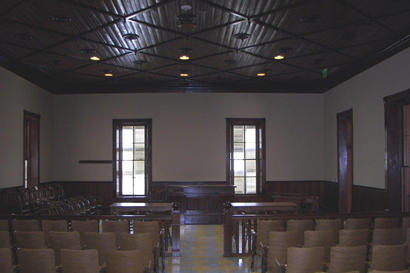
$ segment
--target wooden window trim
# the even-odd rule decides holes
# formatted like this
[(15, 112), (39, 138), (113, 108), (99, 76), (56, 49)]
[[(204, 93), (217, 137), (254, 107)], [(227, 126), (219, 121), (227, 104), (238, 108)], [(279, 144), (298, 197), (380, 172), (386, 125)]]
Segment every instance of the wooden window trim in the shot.
[[(257, 158), (256, 160), (257, 164), (257, 170), (260, 174), (255, 178), (257, 178), (256, 189), (256, 193), (246, 194), (234, 194), (240, 196), (253, 196), (263, 194), (266, 192), (266, 159), (265, 122), (265, 118), (226, 118), (226, 183), (231, 185), (235, 185), (233, 180), (234, 176), (233, 171), (233, 139), (232, 141), (233, 133), (233, 125), (256, 125), (257, 129), (257, 139), (261, 138), (262, 145), (259, 145), (256, 150)], [(262, 136), (259, 135), (262, 130)]]
[[(134, 199), (143, 198), (149, 197), (150, 190), (150, 186), (152, 182), (152, 119), (113, 119), (113, 142), (112, 155), (113, 159), (112, 163), (113, 171), (113, 180), (115, 187), (115, 196), (119, 198), (130, 198)], [(145, 136), (145, 194), (143, 195), (121, 195), (122, 184), (122, 178), (119, 179), (119, 186), (117, 183), (117, 178), (116, 180), (117, 173), (116, 164), (117, 158), (116, 147), (116, 143), (117, 139), (116, 134), (117, 129), (122, 126), (145, 126), (146, 131)], [(120, 147), (122, 147), (121, 139), (122, 139), (120, 134), (119, 139), (120, 143)]]

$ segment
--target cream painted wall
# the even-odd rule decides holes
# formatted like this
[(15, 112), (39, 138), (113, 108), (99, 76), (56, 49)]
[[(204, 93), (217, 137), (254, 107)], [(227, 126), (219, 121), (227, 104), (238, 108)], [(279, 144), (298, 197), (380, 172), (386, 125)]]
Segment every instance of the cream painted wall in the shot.
[(267, 180), (320, 180), (324, 175), (324, 145), (323, 96), (319, 94), (311, 95), (255, 94), (128, 94), (104, 95), (63, 95), (54, 97), (53, 166), (53, 179), (59, 181), (79, 181), (112, 180), (112, 164), (100, 165), (78, 164), (78, 160), (104, 160), (111, 159), (112, 141), (112, 118), (153, 118), (153, 181), (225, 181), (225, 153), (226, 131), (225, 117), (266, 118)]
[(41, 115), (40, 126), (40, 177), (41, 181), (47, 181), (51, 179), (50, 169), (51, 171), (51, 136), (52, 124), (51, 120), (52, 116), (52, 95), (33, 84), (10, 72), (0, 67), (0, 149), (1, 153), (0, 158), (0, 188), (19, 186), (23, 185), (23, 116), (24, 110), (36, 113)]
[(352, 108), (353, 112), (354, 140), (353, 139), (354, 153), (354, 184), (380, 188), (385, 188), (385, 163), (384, 161), (385, 153), (384, 105), (383, 100), (384, 97), (410, 88), (410, 49), (407, 49), (386, 60), (328, 91), (324, 96), (325, 120), (325, 180), (337, 181), (337, 137), (336, 130), (337, 126), (336, 115), (338, 113)]

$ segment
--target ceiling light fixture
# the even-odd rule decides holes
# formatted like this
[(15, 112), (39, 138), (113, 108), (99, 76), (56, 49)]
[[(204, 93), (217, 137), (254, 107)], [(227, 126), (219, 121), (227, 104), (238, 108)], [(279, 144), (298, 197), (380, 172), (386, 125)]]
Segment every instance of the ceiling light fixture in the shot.
[(114, 76), (113, 73), (107, 72), (103, 74), (105, 75), (103, 76), (108, 77), (113, 77)]
[(184, 72), (179, 74), (181, 75), (179, 76), (183, 77), (187, 77), (190, 75), (188, 73)]
[(274, 56), (274, 59), (277, 60), (282, 60), (286, 57), (283, 55), (279, 55), (281, 54)]
[(100, 58), (97, 56), (91, 56), (89, 59), (92, 61), (100, 61)]
[(191, 58), (189, 56), (184, 54), (185, 55), (181, 55), (179, 58), (180, 60), (185, 61), (189, 60)]
[(242, 40), (248, 39), (251, 35), (247, 33), (241, 32), (237, 33), (232, 36), (237, 39)]
[(259, 77), (263, 77), (266, 76), (266, 73), (264, 72), (261, 72), (257, 73), (258, 78)]

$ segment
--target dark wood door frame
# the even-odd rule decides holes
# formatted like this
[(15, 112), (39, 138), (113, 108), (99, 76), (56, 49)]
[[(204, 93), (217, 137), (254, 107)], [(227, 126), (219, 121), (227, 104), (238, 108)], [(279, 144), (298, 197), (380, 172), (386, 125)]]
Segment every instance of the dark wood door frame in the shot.
[(388, 208), (393, 212), (402, 212), (402, 202), (403, 198), (402, 193), (402, 174), (403, 152), (403, 106), (410, 103), (410, 88), (404, 91), (384, 98), (385, 120), (386, 143), (385, 160), (385, 178), (388, 200)]
[[(28, 111), (24, 111), (23, 132), (23, 186), (31, 187), (38, 186), (40, 181), (40, 120), (41, 116), (37, 114)], [(28, 164), (27, 173), (27, 186), (25, 179), (25, 163), (26, 159)]]
[(352, 199), (353, 177), (353, 113), (352, 109), (345, 111), (337, 114), (337, 147), (338, 169), (339, 197), (339, 213), (350, 213), (352, 209)]

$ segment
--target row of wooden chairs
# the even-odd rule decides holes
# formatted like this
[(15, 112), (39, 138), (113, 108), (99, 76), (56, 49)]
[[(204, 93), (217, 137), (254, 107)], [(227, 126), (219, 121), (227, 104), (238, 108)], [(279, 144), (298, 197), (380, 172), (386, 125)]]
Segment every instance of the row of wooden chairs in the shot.
[[(160, 256), (162, 268), (164, 268), (165, 246), (164, 239), (164, 232), (158, 221), (134, 221), (131, 229), (128, 221), (124, 220), (105, 220), (101, 221), (101, 229), (99, 229), (99, 222), (96, 220), (72, 220), (70, 226), (66, 220), (43, 220), (40, 222), (35, 219), (13, 219), (11, 227), (12, 233), (9, 233), (9, 229), (8, 225), (0, 225), (5, 230), (0, 232), (0, 238), (3, 243), (0, 243), (0, 247), (29, 248), (38, 248), (49, 247), (55, 250), (56, 261), (57, 265), (59, 261), (59, 251), (62, 247), (78, 249), (79, 244), (81, 248), (90, 248), (90, 242), (97, 241), (101, 241), (101, 246), (95, 243), (91, 243), (92, 248), (109, 248), (113, 245), (118, 248), (125, 249), (131, 248), (125, 242), (138, 237), (142, 234), (149, 234), (151, 243), (150, 243), (152, 251), (155, 252), (154, 259), (144, 259), (152, 262), (152, 266), (156, 271), (159, 267), (158, 263)], [(66, 247), (72, 243), (72, 247)], [(99, 259), (103, 260), (101, 254)]]
[[(406, 252), (406, 246), (401, 245), (397, 246), (375, 246), (373, 250), (373, 258), (369, 264), (366, 261), (366, 246), (356, 246), (352, 247), (346, 246), (336, 246), (331, 248), (331, 254), (330, 263), (326, 263), (325, 254), (325, 249), (322, 247), (290, 247), (286, 249), (283, 255), (286, 258), (281, 257), (277, 258), (275, 264), (270, 268), (270, 272), (305, 273), (323, 272), (326, 271), (332, 273), (362, 273), (367, 272), (367, 267), (370, 267), (369, 273), (384, 272), (408, 273), (407, 266), (404, 253)], [(264, 268), (261, 272), (266, 272)], [(390, 258), (386, 260), (386, 256)]]
[(112, 250), (106, 252), (106, 264), (103, 270), (99, 263), (98, 252), (96, 249), (79, 250), (71, 249), (61, 249), (61, 266), (56, 267), (55, 258), (55, 251), (52, 249), (26, 249), (22, 248), (17, 250), (17, 256), (19, 263), (16, 265), (13, 264), (12, 251), (8, 248), (0, 248), (0, 272), (5, 273), (12, 273), (16, 272), (23, 273), (54, 273), (63, 271), (65, 273), (98, 273), (102, 272), (109, 273), (140, 273), (147, 272), (144, 266), (144, 257), (141, 250)]

